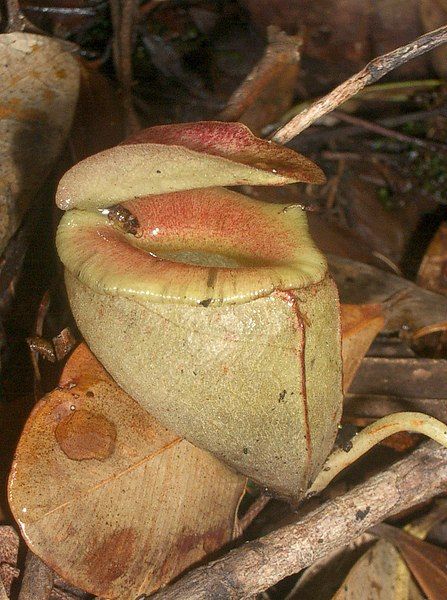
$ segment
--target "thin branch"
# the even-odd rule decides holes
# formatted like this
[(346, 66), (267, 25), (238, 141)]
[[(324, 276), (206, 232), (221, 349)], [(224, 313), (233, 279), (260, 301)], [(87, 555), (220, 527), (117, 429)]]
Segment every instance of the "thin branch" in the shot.
[(410, 43), (382, 56), (375, 58), (359, 72), (347, 80), (325, 96), (300, 113), (275, 133), (272, 139), (278, 143), (286, 143), (292, 139), (318, 119), (330, 112), (356, 94), (365, 87), (377, 81), (391, 71), (412, 59), (417, 57), (447, 42), (447, 25), (422, 36)]
[(360, 127), (382, 136), (391, 138), (406, 143), (412, 144), (437, 152), (447, 153), (447, 145), (434, 142), (430, 140), (426, 140), (405, 134), (383, 126), (383, 125), (365, 120), (356, 116), (347, 114), (342, 111), (334, 110), (333, 115), (340, 120)]
[(447, 490), (447, 450), (429, 441), (385, 471), (381, 472), (345, 494), (324, 504), (299, 521), (281, 528), (257, 540), (245, 544), (216, 561), (192, 571), (176, 583), (151, 596), (151, 600), (206, 600), (210, 598), (225, 600), (249, 597), (271, 586), (285, 577), (298, 572), (338, 548), (347, 545), (368, 529), (389, 517)]
[(34, 33), (42, 33), (39, 29), (32, 24), (23, 14), (20, 8), (19, 0), (6, 0), (7, 16), (7, 24), (6, 28), (5, 33), (12, 33), (20, 31), (21, 32), (26, 31)]
[(269, 502), (271, 498), (262, 492), (254, 501), (240, 519), (237, 520), (234, 533), (234, 538), (240, 537), (243, 533), (251, 524), (263, 510)]

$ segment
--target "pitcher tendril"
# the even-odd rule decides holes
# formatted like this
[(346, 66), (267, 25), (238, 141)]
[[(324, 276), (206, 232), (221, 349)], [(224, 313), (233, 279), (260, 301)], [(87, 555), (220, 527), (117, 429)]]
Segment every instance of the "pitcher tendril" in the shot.
[(342, 448), (336, 450), (330, 455), (321, 471), (307, 492), (306, 496), (311, 496), (320, 492), (343, 470), (352, 464), (377, 444), (391, 435), (404, 431), (422, 434), (432, 439), (447, 448), (447, 425), (432, 417), (418, 412), (398, 412), (379, 419), (362, 430), (352, 438), (348, 452)]

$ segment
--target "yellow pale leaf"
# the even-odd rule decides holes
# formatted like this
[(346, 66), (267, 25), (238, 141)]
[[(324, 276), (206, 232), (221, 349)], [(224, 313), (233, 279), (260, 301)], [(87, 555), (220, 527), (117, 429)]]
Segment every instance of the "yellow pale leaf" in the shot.
[(63, 147), (70, 129), (77, 100), (79, 84), (79, 67), (74, 57), (63, 49), (57, 40), (34, 34), (16, 32), (0, 35), (0, 254), (16, 230), (33, 197), (45, 179)]

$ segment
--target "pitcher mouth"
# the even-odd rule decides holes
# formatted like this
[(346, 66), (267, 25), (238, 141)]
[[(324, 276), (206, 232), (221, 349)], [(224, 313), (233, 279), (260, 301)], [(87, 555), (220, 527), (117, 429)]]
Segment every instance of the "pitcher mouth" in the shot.
[(313, 243), (308, 233), (306, 216), (300, 208), (254, 200), (234, 191), (219, 187), (182, 191), (142, 197), (121, 203), (118, 212), (112, 208), (100, 211), (69, 210), (62, 219), (57, 234), (57, 245), (60, 257), (66, 268), (83, 283), (97, 292), (154, 302), (174, 302), (205, 306), (241, 303), (270, 294), (276, 290), (296, 289), (317, 283), (325, 277), (327, 270), (325, 259)]

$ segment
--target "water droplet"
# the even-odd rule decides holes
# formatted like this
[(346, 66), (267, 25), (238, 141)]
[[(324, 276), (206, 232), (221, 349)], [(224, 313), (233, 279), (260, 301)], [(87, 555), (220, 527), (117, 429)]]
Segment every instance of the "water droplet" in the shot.
[(22, 507), (22, 512), (25, 513), (27, 513), (27, 509), (25, 506), (23, 509)]
[(76, 410), (76, 406), (74, 405), (70, 405), (70, 411), (74, 411)]

